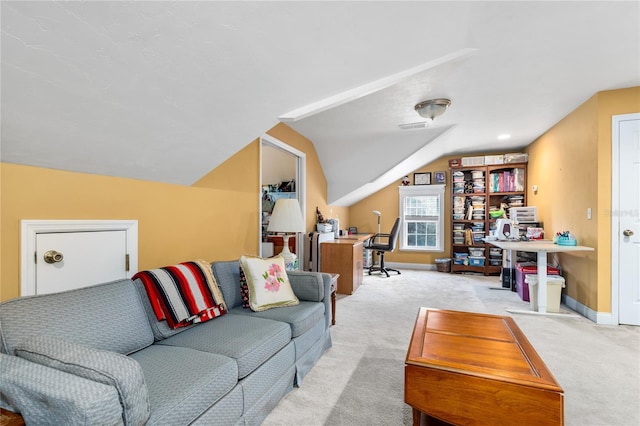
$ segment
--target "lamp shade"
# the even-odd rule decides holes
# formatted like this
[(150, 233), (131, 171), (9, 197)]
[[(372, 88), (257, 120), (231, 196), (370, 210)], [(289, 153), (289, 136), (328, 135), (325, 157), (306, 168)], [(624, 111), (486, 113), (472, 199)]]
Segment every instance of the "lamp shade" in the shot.
[(296, 199), (278, 199), (275, 204), (267, 229), (268, 232), (291, 233), (305, 232), (305, 228), (299, 204)]

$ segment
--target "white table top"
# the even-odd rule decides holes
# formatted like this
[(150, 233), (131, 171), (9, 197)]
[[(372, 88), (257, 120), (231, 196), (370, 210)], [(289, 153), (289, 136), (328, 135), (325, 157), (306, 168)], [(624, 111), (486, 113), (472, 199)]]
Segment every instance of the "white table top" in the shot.
[(575, 245), (577, 246), (558, 245), (549, 240), (511, 241), (491, 240), (485, 240), (486, 242), (502, 249), (531, 252), (562, 252), (585, 251), (594, 251), (594, 248), (591, 247)]

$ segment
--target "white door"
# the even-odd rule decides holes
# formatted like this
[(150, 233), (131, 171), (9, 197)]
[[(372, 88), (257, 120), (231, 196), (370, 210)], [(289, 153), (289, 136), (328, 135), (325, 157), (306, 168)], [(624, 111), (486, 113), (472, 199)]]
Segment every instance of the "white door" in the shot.
[(127, 277), (127, 244), (126, 233), (123, 229), (114, 231), (40, 233), (36, 234), (36, 277), (35, 294), (43, 294), (58, 292), (97, 284)]
[(619, 324), (640, 325), (640, 114), (626, 115), (618, 122), (619, 152), (619, 208), (613, 214), (619, 213), (618, 245), (619, 291)]

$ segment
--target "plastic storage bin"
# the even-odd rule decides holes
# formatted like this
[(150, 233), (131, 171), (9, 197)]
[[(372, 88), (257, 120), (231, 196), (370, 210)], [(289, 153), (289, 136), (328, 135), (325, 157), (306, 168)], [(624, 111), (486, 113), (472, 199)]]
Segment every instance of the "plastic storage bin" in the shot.
[(486, 257), (479, 257), (469, 256), (468, 258), (469, 262), (469, 265), (474, 266), (484, 266), (485, 258)]
[[(517, 263), (515, 271), (515, 288), (518, 294), (522, 300), (528, 302), (530, 301), (528, 284), (525, 281), (526, 276), (537, 273), (537, 263)], [(560, 271), (557, 267), (549, 266), (547, 268), (547, 276), (556, 275), (560, 275)]]
[[(554, 313), (558, 313), (560, 309), (561, 294), (562, 290), (565, 286), (565, 282), (564, 278), (560, 276), (551, 275), (547, 277), (547, 301), (546, 312)], [(538, 299), (537, 294), (538, 278), (538, 274), (528, 274), (525, 279), (529, 286), (529, 295), (531, 302), (531, 310), (538, 311)]]

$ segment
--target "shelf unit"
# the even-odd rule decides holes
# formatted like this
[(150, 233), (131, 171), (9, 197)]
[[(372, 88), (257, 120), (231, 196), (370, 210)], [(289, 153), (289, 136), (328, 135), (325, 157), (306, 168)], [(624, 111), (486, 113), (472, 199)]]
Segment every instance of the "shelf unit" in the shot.
[[(452, 263), (451, 272), (474, 272), (486, 275), (500, 275), (502, 264), (502, 255), (500, 250), (482, 241), (495, 227), (496, 219), (491, 217), (489, 213), (493, 208), (499, 209), (503, 207), (508, 216), (508, 207), (526, 206), (527, 163), (515, 163), (511, 164), (502, 164), (451, 168), (452, 208), (451, 251)], [(472, 256), (474, 249), (478, 249), (482, 256)]]

